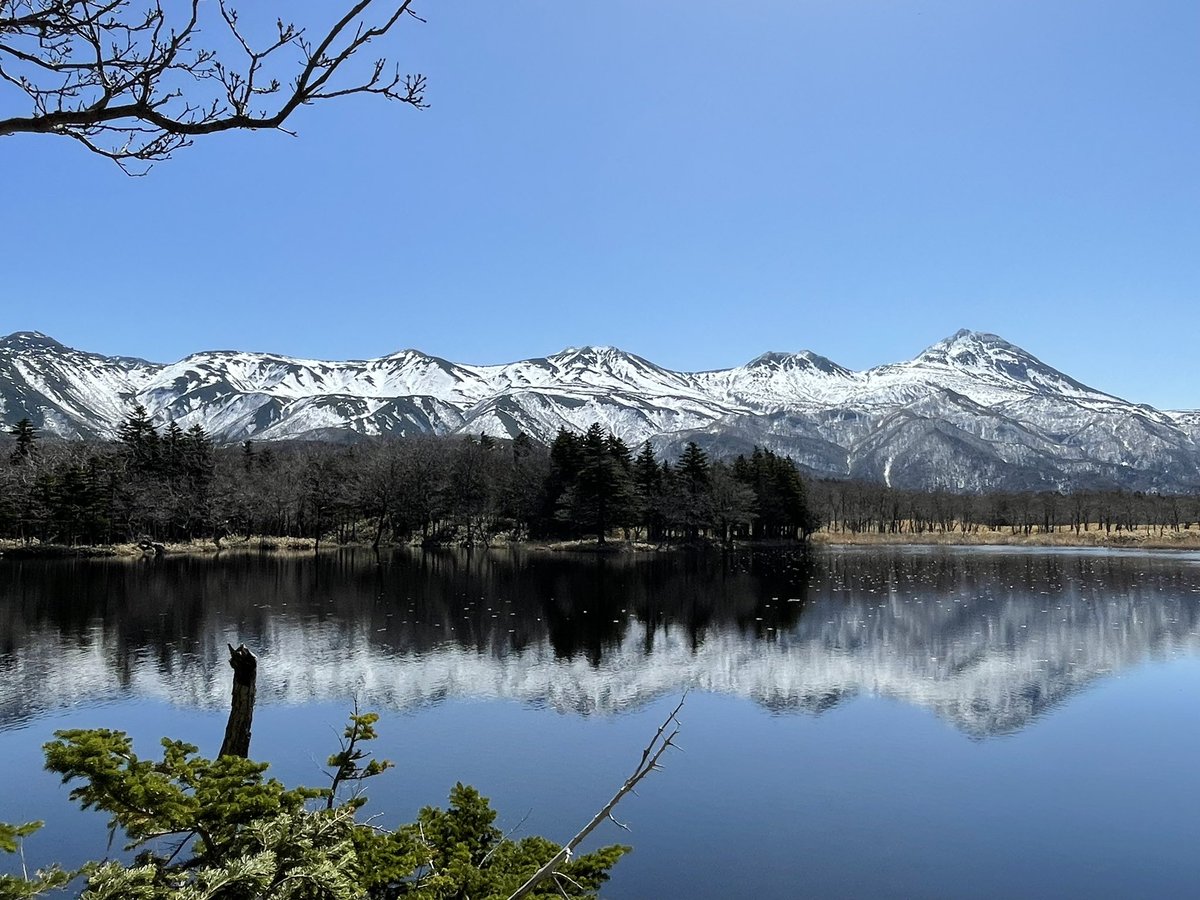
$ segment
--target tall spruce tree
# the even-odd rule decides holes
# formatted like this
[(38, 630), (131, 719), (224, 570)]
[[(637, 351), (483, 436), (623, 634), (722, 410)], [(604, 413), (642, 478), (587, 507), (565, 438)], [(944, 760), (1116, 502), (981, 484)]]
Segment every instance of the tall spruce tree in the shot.
[(648, 540), (661, 540), (663, 526), (662, 503), (664, 477), (649, 441), (645, 441), (633, 464), (632, 478), (637, 496), (639, 521), (644, 528)]
[(572, 481), (577, 474), (582, 463), (582, 451), (580, 435), (561, 427), (550, 447), (550, 458), (556, 474), (565, 482)]
[(694, 541), (698, 538), (701, 530), (710, 524), (710, 514), (708, 492), (710, 484), (710, 467), (707, 455), (694, 441), (688, 443), (681, 454), (675, 468), (675, 482), (678, 492), (677, 514), (685, 528), (688, 540)]
[(132, 468), (140, 472), (148, 472), (157, 467), (160, 441), (158, 433), (144, 405), (138, 404), (118, 428), (117, 439), (122, 446), (130, 462)]
[(599, 544), (606, 543), (607, 535), (613, 528), (629, 526), (636, 517), (637, 504), (631, 476), (632, 464), (627, 446), (605, 430), (599, 423), (594, 423), (579, 442), (579, 466), (576, 475), (569, 483), (560, 500), (560, 515), (581, 532), (595, 536)]
[(680, 456), (676, 467), (676, 471), (685, 488), (690, 494), (699, 495), (707, 485), (709, 480), (709, 462), (707, 454), (693, 441), (688, 442)]
[(755, 513), (754, 536), (762, 538), (779, 538), (806, 537), (817, 528), (817, 518), (808, 505), (805, 486), (794, 461), (789, 457), (781, 457), (766, 449), (755, 447), (749, 461), (742, 455), (735, 462), (732, 469), (733, 476), (753, 490), (755, 497)]
[(550, 466), (542, 497), (542, 509), (538, 519), (538, 530), (545, 534), (563, 534), (570, 530), (563, 508), (563, 498), (578, 474), (581, 463), (580, 435), (561, 427), (550, 445), (549, 458)]
[(9, 431), (16, 441), (10, 455), (10, 462), (14, 464), (31, 462), (37, 437), (37, 432), (29, 418), (24, 417), (15, 424)]
[(756, 516), (757, 499), (753, 489), (737, 478), (726, 464), (716, 463), (710, 468), (709, 485), (707, 489), (709, 512), (713, 523), (716, 527), (723, 543), (730, 545), (736, 533), (740, 535)]
[(162, 472), (168, 477), (175, 477), (183, 474), (184, 464), (184, 432), (176, 421), (170, 420), (161, 440), (159, 464)]
[(518, 460), (527, 457), (533, 452), (534, 448), (533, 442), (527, 434), (521, 430), (513, 440), (512, 445), (512, 451), (514, 460)]
[(192, 484), (206, 487), (212, 478), (214, 469), (214, 450), (212, 442), (204, 428), (198, 423), (189, 428), (183, 436), (181, 443), (181, 453), (182, 472)]

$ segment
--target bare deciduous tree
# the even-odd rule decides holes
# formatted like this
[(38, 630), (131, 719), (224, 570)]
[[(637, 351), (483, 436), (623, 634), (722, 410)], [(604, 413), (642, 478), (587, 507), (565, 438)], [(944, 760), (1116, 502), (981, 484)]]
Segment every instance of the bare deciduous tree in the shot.
[[(417, 18), (409, 0), (358, 0), (334, 4), (341, 16), (318, 32), (279, 17), (269, 25), (261, 21), (266, 3), (253, 6), (255, 22), (243, 22), (229, 0), (151, 0), (146, 8), (127, 0), (0, 0), (0, 136), (26, 132), (69, 137), (115, 162), (130, 174), (142, 174), (153, 164), (190, 145), (196, 136), (237, 129), (287, 130), (284, 125), (299, 106), (355, 94), (372, 94), (423, 109), (426, 79), (422, 74), (404, 74), (382, 57), (360, 67), (350, 63), (370, 42), (386, 36), (402, 17)], [(3, 108), (17, 103), (26, 107), (22, 114), (4, 118)]]

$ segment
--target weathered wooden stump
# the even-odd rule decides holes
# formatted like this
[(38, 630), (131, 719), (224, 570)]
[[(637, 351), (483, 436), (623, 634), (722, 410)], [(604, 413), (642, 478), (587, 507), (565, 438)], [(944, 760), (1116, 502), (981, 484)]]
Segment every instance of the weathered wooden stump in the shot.
[(219, 756), (231, 755), (248, 759), (256, 688), (257, 658), (243, 643), (236, 648), (229, 644), (230, 659), (229, 663), (234, 672), (230, 711), (223, 742)]

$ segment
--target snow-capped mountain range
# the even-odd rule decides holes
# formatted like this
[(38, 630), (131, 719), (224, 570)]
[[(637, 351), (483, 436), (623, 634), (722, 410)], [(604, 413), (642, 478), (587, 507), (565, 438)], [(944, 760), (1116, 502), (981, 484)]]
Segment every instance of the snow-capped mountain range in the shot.
[(466, 365), (407, 349), (378, 359), (333, 362), (237, 351), (206, 351), (169, 364), (98, 355), (67, 347), (38, 332), (19, 332), (0, 339), (0, 418), (8, 426), (27, 416), (39, 427), (63, 437), (109, 437), (135, 404), (143, 404), (157, 420), (202, 425), (219, 441), (347, 438), (358, 436), (471, 433), (507, 437), (523, 432), (548, 442), (561, 426), (581, 431), (597, 420), (633, 445), (648, 440), (668, 455), (692, 439), (721, 456), (746, 451), (757, 444), (791, 456), (816, 475), (881, 480), (894, 486), (967, 490), (1119, 486), (1147, 490), (1187, 490), (1200, 486), (1200, 411), (1158, 411), (1086, 386), (995, 335), (964, 330), (933, 345), (909, 361), (854, 372), (812, 352), (766, 353), (738, 368), (677, 373), (614, 347), (569, 348), (551, 356), (499, 365)]

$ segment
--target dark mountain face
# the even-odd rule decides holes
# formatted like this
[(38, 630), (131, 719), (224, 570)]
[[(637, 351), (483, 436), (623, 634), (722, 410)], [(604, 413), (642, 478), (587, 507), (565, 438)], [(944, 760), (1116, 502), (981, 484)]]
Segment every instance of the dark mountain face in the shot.
[(810, 371), (832, 376), (851, 377), (853, 373), (829, 359), (809, 351), (802, 351), (798, 353), (786, 353), (771, 351), (759, 356), (746, 365), (746, 370), (791, 371)]
[(674, 453), (691, 439), (720, 456), (747, 451), (757, 444), (794, 457), (813, 474), (879, 480), (903, 487), (972, 490), (1114, 486), (1175, 492), (1200, 488), (1200, 413), (1164, 413), (1090, 388), (995, 335), (961, 330), (909, 360), (857, 373), (811, 351), (765, 353), (743, 366), (720, 371), (675, 372), (611, 346), (571, 348), (543, 358), (489, 366), (458, 364), (408, 349), (379, 359), (333, 362), (236, 351), (200, 352), (171, 365), (73, 350), (38, 332), (19, 332), (0, 339), (0, 420), (10, 426), (23, 417), (50, 433), (69, 438), (111, 437), (134, 404), (141, 403), (162, 423), (200, 424), (220, 441), (466, 433), (511, 437), (521, 432), (548, 442), (561, 427), (582, 431), (597, 420), (633, 445), (649, 440), (660, 452)]

